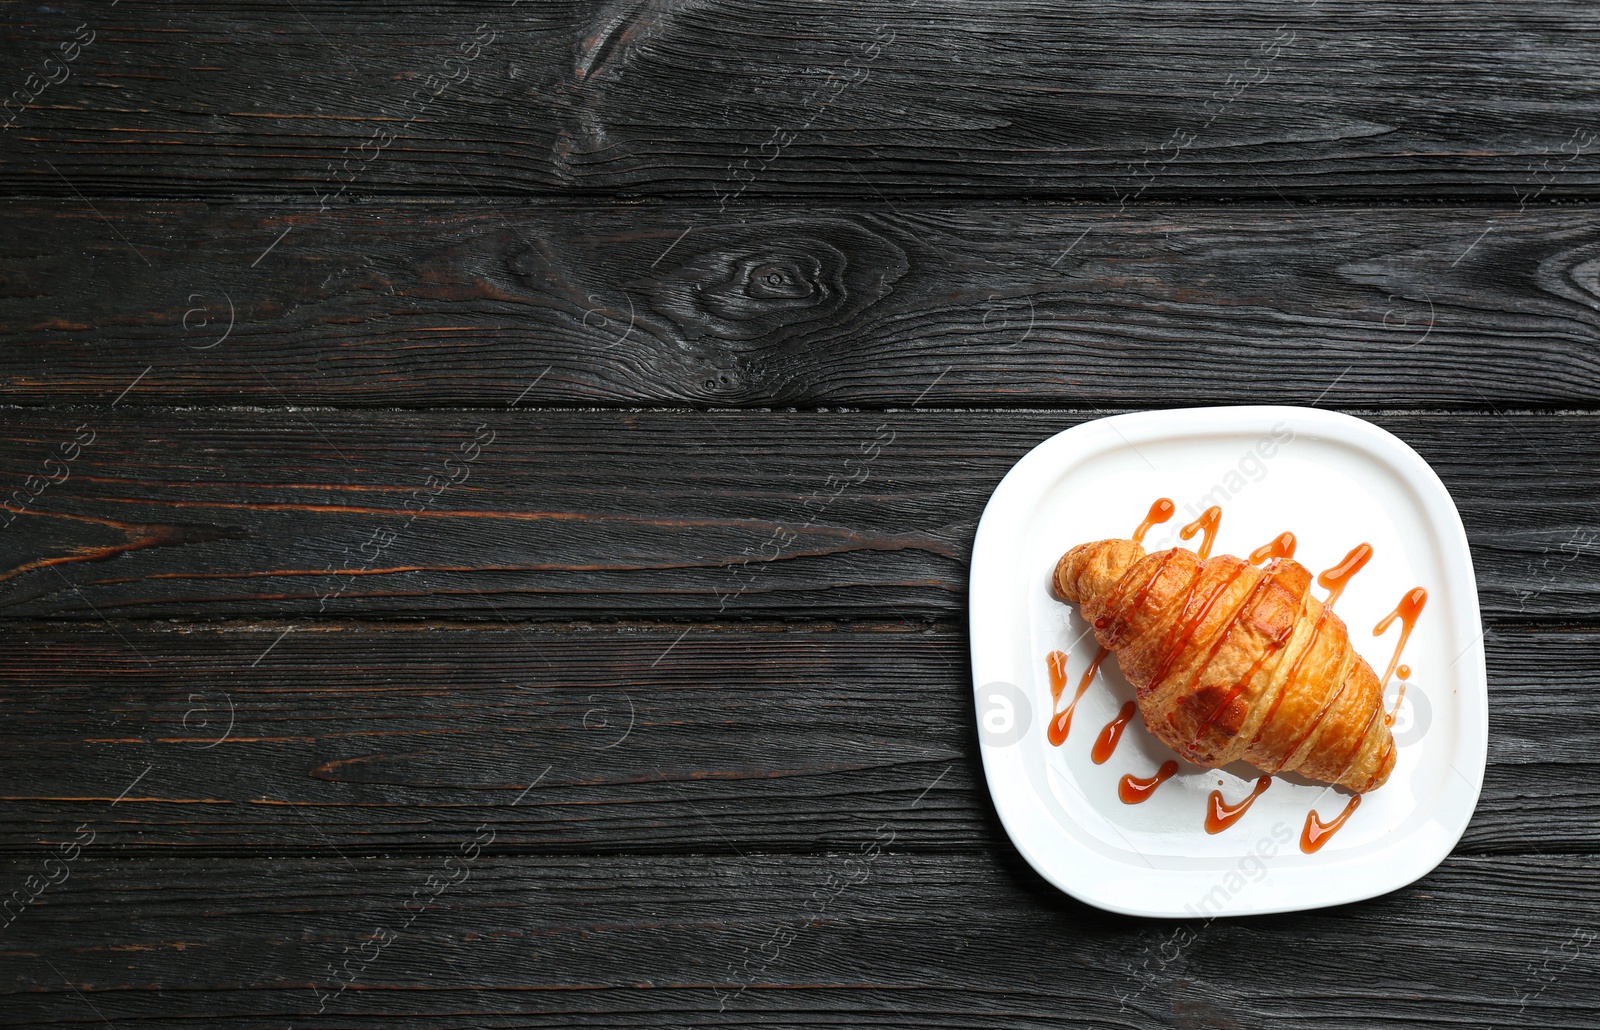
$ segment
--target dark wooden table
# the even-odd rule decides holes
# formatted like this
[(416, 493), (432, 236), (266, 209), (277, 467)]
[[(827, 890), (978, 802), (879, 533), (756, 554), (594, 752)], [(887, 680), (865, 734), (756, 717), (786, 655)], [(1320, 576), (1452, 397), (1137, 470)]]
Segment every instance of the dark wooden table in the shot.
[[(0, 723), (0, 1026), (149, 1027), (1302, 1027), (1600, 1026), (1600, 799), (1595, 786), (1600, 680), (1600, 12), (1590, 0), (1228, 3), (866, 2), (168, 3), (3, 4), (0, 247), (3, 695)], [(994, 818), (978, 757), (965, 636), (965, 565), (982, 505), (1008, 466), (1046, 435), (1110, 411), (1255, 402), (1318, 404), (1367, 416), (1418, 448), (1456, 496), (1472, 542), (1488, 635), (1492, 731), (1483, 799), (1456, 853), (1418, 884), (1359, 905), (1292, 915), (1176, 924), (1110, 916), (1055, 892), (1022, 861)]]

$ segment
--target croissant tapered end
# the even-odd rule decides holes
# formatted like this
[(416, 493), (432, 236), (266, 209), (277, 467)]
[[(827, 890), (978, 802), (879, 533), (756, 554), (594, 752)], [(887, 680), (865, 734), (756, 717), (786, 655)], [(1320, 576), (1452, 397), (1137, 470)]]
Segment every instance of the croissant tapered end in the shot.
[(1146, 554), (1141, 544), (1130, 539), (1109, 539), (1079, 545), (1072, 548), (1058, 561), (1054, 575), (1054, 586), (1060, 596), (1071, 603), (1082, 604), (1104, 593), (1117, 583), (1126, 571)]

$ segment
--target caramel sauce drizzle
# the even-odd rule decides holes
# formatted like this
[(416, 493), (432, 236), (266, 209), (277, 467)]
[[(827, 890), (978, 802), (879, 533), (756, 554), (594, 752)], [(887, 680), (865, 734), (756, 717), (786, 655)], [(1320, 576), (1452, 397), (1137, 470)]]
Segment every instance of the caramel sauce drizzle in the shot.
[[(1283, 688), (1269, 710), (1252, 742), (1256, 743), (1275, 715), (1276, 711), (1282, 700), (1294, 683), (1303, 665), (1317, 641), (1323, 626), (1331, 612), (1331, 608), (1324, 606), (1315, 623), (1306, 644), (1297, 657), (1286, 678)], [(1300, 738), (1294, 745), (1285, 752), (1285, 757), (1273, 771), (1275, 773), (1281, 771), (1283, 767), (1316, 728), (1316, 724), (1334, 699), (1330, 699), (1324, 706), (1308, 733)]]
[(1069, 657), (1067, 653), (1059, 650), (1052, 650), (1047, 657), (1047, 665), (1053, 705), (1058, 703), (1066, 684), (1066, 663)]
[[(1346, 760), (1341, 766), (1332, 782), (1337, 782), (1343, 778), (1360, 753), (1375, 721), (1380, 714), (1384, 714), (1386, 719), (1385, 726), (1389, 725), (1382, 701), (1382, 688), (1380, 687), (1378, 702), (1373, 708), (1360, 733), (1356, 735), (1356, 742)], [(1374, 768), (1374, 775), (1394, 746), (1392, 735), (1385, 749)], [(1372, 776), (1367, 780), (1362, 792), (1371, 784)]]
[(1376, 779), (1390, 753), (1394, 751), (1396, 745), (1392, 735), (1374, 767), (1373, 772), (1363, 786), (1360, 793), (1364, 793), (1372, 788), (1373, 783)]
[(1168, 760), (1161, 765), (1156, 774), (1150, 777), (1140, 778), (1129, 774), (1124, 776), (1119, 783), (1119, 796), (1122, 802), (1129, 805), (1141, 803), (1149, 798), (1158, 787), (1178, 772), (1178, 763), (1174, 760)]
[[(1171, 560), (1177, 554), (1177, 549), (1171, 549), (1164, 553), (1157, 563), (1150, 576), (1129, 604), (1122, 605), (1119, 591), (1117, 610), (1122, 614), (1115, 628), (1106, 637), (1106, 646), (1115, 649), (1133, 618), (1143, 605), (1147, 596), (1158, 580)], [(1095, 630), (1105, 630), (1112, 623), (1109, 618), (1103, 617), (1094, 621)]]
[(1410, 668), (1397, 664), (1428, 598), (1427, 590), (1419, 586), (1406, 594), (1393, 611), (1382, 619), (1374, 629), (1374, 636), (1382, 635), (1397, 618), (1401, 621), (1401, 634), (1390, 662), (1381, 680), (1380, 691), (1386, 688), (1391, 676), (1399, 670), (1401, 683), (1393, 710), (1385, 714), (1386, 725), (1392, 725), (1404, 698), (1406, 682), (1410, 674)]
[[(1293, 746), (1287, 749), (1283, 758), (1273, 772), (1281, 772), (1287, 763), (1317, 731), (1325, 717), (1339, 701), (1350, 682), (1350, 677), (1346, 676), (1340, 683), (1337, 689), (1325, 700), (1310, 724), (1306, 732), (1297, 739)], [(1366, 728), (1357, 738), (1356, 750), (1359, 751), (1362, 742), (1365, 738)], [(1374, 716), (1381, 707), (1381, 703), (1374, 711)], [(1370, 728), (1370, 717), (1367, 729)]]
[[(1317, 578), (1318, 584), (1329, 590), (1329, 597), (1323, 603), (1324, 618), (1347, 587), (1349, 582), (1371, 559), (1373, 550), (1370, 544), (1363, 542), (1351, 550), (1339, 564), (1319, 574)], [(1348, 675), (1333, 693), (1323, 704), (1307, 730), (1285, 754), (1284, 758), (1274, 770), (1275, 773), (1282, 770), (1287, 763), (1315, 733), (1325, 717), (1339, 701), (1350, 681)], [(1358, 753), (1365, 736), (1365, 730), (1357, 739), (1356, 750), (1352, 752), (1352, 758)], [(1298, 672), (1298, 661), (1293, 672)], [(1322, 624), (1319, 618), (1318, 630)]]
[(1188, 643), (1215, 603), (1231, 586), (1245, 567), (1241, 564), (1208, 596), (1193, 617), (1184, 621), (1202, 576), (1197, 573), (1186, 598), (1184, 607), (1169, 634), (1168, 640), (1164, 642), (1163, 658), (1150, 682), (1147, 692), (1154, 692), (1164, 680), (1173, 662)]
[[(1381, 698), (1418, 618), (1426, 604), (1428, 595), (1424, 588), (1417, 587), (1410, 590), (1393, 611), (1374, 628), (1374, 635), (1381, 635), (1396, 618), (1402, 620), (1402, 631), (1394, 653), (1380, 683), (1378, 703), (1356, 739), (1356, 743), (1334, 780), (1342, 779), (1361, 752), (1362, 747), (1379, 713), (1383, 712), (1386, 727), (1392, 725), (1404, 697), (1404, 681), (1392, 712), (1384, 712)], [(1395, 745), (1392, 736), (1362, 790), (1370, 785)]]
[(1314, 809), (1309, 811), (1300, 840), (1300, 849), (1305, 853), (1310, 854), (1319, 851), (1333, 834), (1341, 828), (1361, 803), (1362, 794), (1354, 794), (1350, 798), (1342, 812), (1330, 822), (1322, 823)]
[(1209, 808), (1206, 816), (1205, 827), (1207, 834), (1217, 834), (1229, 828), (1247, 812), (1256, 799), (1270, 787), (1273, 779), (1269, 776), (1262, 776), (1257, 781), (1255, 787), (1249, 795), (1237, 804), (1230, 806), (1225, 804), (1220, 790), (1215, 790), (1210, 793)]
[(1297, 539), (1293, 533), (1286, 531), (1270, 542), (1252, 552), (1248, 559), (1251, 565), (1259, 565), (1269, 560), (1294, 558), (1297, 547)]
[(1180, 538), (1186, 541), (1192, 539), (1199, 531), (1204, 534), (1201, 544), (1197, 550), (1198, 557), (1202, 560), (1209, 558), (1214, 544), (1220, 523), (1222, 512), (1219, 506), (1213, 505), (1205, 510), (1200, 517), (1180, 530)]
[(1136, 702), (1130, 701), (1124, 703), (1118, 715), (1102, 729), (1091, 751), (1091, 758), (1097, 764), (1103, 764), (1111, 757), (1120, 741), (1124, 730), (1137, 711)]
[(1195, 735), (1197, 742), (1213, 724), (1234, 702), (1245, 690), (1259, 672), (1265, 662), (1286, 644), (1291, 634), (1286, 633), (1271, 642), (1271, 646), (1263, 650), (1262, 654), (1235, 684), (1221, 702), (1197, 729)]
[[(1116, 640), (1126, 628), (1126, 623), (1132, 616), (1132, 606), (1126, 606), (1122, 603), (1124, 595), (1131, 584), (1135, 571), (1141, 567), (1141, 562), (1134, 562), (1123, 573), (1105, 599), (1102, 607), (1107, 613), (1126, 612), (1121, 624), (1110, 636), (1110, 643), (1113, 647)], [(1147, 581), (1135, 600), (1141, 604), (1155, 580), (1173, 554), (1169, 551), (1158, 565), (1154, 575)], [(1099, 639), (1099, 632), (1110, 626), (1113, 620), (1111, 614), (1106, 614), (1095, 619), (1093, 625)]]
[[(1229, 637), (1242, 616), (1252, 607), (1261, 591), (1274, 577), (1269, 573), (1261, 578), (1251, 589), (1240, 606), (1233, 614), (1223, 628), (1203, 661), (1199, 663), (1188, 687), (1185, 693), (1192, 693), (1204, 671), (1214, 659)], [(1192, 752), (1197, 750), (1199, 734), (1198, 730), (1194, 738), (1187, 743), (1187, 751)], [(1207, 719), (1201, 730), (1208, 726), (1221, 709), (1219, 707)], [(1173, 721), (1175, 710), (1166, 717), (1169, 724)], [(1234, 578), (1248, 566), (1240, 565)], [(1247, 676), (1245, 682), (1255, 673), (1253, 669)]]
[[(1257, 743), (1316, 643), (1329, 613), (1355, 575), (1373, 558), (1373, 547), (1365, 542), (1352, 549), (1337, 565), (1320, 573), (1315, 581), (1330, 592), (1309, 636), (1251, 742)], [(1072, 701), (1052, 719), (1048, 734), (1051, 745), (1060, 746), (1069, 735), (1073, 713), (1103, 662), (1166, 567), (1170, 553), (1159, 562), (1128, 607), (1120, 603), (1130, 583), (1126, 577), (1116, 586), (1114, 611), (1125, 612), (1080, 679)], [(1201, 576), (1194, 576), (1175, 624), (1163, 644), (1163, 658), (1146, 691), (1155, 690), (1219, 598), (1226, 593), (1245, 566), (1239, 566), (1203, 602), (1190, 618)], [(1411, 668), (1398, 662), (1428, 598), (1424, 588), (1410, 590), (1395, 609), (1374, 628), (1374, 636), (1382, 635), (1395, 620), (1401, 620), (1401, 635), (1381, 682), (1384, 688), (1394, 674), (1403, 682), (1393, 710), (1384, 716), (1391, 726), (1400, 708)], [(1208, 834), (1221, 833), (1236, 823), (1271, 785), (1272, 776), (1260, 776), (1250, 794), (1232, 806), (1226, 803), (1220, 790), (1211, 791), (1205, 825)], [(1356, 792), (1337, 817), (1324, 824), (1314, 808), (1308, 813), (1299, 844), (1304, 854), (1316, 853), (1347, 822), (1362, 800)], [(1178, 771), (1178, 761), (1168, 760), (1150, 777), (1122, 776), (1118, 796), (1124, 804), (1141, 804)], [(1111, 758), (1139, 707), (1129, 700), (1101, 731), (1090, 753), (1094, 763), (1103, 764)], [(1220, 525), (1221, 507), (1213, 505), (1178, 533), (1185, 542), (1204, 533), (1196, 553), (1202, 562), (1210, 557)], [(1273, 642), (1199, 728), (1190, 749), (1255, 676), (1266, 659), (1287, 644), (1292, 632)], [(1249, 566), (1295, 557), (1296, 535), (1287, 531), (1250, 553)], [(1168, 497), (1154, 502), (1131, 538), (1142, 544), (1149, 529), (1172, 519), (1176, 507)], [(1047, 659), (1053, 703), (1058, 704), (1066, 686), (1067, 653), (1052, 650)], [(1345, 691), (1343, 682), (1319, 711), (1307, 733), (1286, 753), (1284, 764), (1304, 745)], [(1239, 618), (1274, 574), (1269, 568), (1221, 633), (1212, 649), (1213, 658)], [(1095, 621), (1095, 630), (1104, 632), (1114, 620), (1106, 616)], [(1360, 750), (1359, 741), (1340, 777)], [(1387, 752), (1379, 758), (1378, 770), (1387, 758)]]
[[(1313, 625), (1312, 630), (1284, 679), (1283, 685), (1274, 697), (1250, 742), (1252, 746), (1260, 741), (1262, 735), (1271, 724), (1279, 707), (1295, 681), (1304, 663), (1317, 642), (1330, 610), (1324, 605)], [(1304, 604), (1306, 598), (1302, 598), (1300, 603)], [(1290, 636), (1292, 639), (1292, 626)]]
[[(1101, 664), (1110, 652), (1107, 648), (1101, 647), (1080, 680), (1074, 696), (1067, 706), (1053, 718), (1048, 731), (1049, 742), (1054, 746), (1060, 746), (1066, 739), (1070, 731), (1074, 709), (1077, 704), (1098, 672)], [(1054, 678), (1051, 686), (1054, 690)]]
[(1339, 564), (1319, 574), (1317, 578), (1318, 584), (1329, 590), (1329, 597), (1323, 602), (1325, 606), (1332, 607), (1343, 593), (1349, 582), (1370, 560), (1373, 554), (1373, 549), (1370, 544), (1363, 542), (1349, 552)]
[[(1235, 684), (1195, 732), (1195, 743), (1199, 740), (1223, 712), (1244, 692), (1268, 659), (1272, 657), (1287, 644), (1292, 635), (1294, 626), (1290, 624), (1282, 633), (1272, 639), (1252, 665)], [(1246, 607), (1254, 600), (1256, 592), (1266, 585), (1277, 570), (1272, 567), (1246, 600)], [(1213, 657), (1221, 645), (1220, 641), (1213, 649)], [(1235, 619), (1242, 615), (1245, 609), (1241, 608)], [(1229, 623), (1228, 632), (1234, 624)]]
[(1132, 536), (1133, 541), (1142, 544), (1149, 529), (1156, 525), (1169, 521), (1175, 513), (1175, 506), (1173, 500), (1166, 498), (1160, 498), (1152, 504), (1144, 521), (1137, 527)]

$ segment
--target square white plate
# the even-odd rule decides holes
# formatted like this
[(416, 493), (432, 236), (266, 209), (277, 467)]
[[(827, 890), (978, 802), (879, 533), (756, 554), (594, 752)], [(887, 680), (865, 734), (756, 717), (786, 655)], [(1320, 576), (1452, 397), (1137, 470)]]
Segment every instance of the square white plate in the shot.
[[(970, 583), (972, 660), (983, 765), (996, 808), (1012, 840), (1038, 873), (1085, 903), (1123, 914), (1173, 918), (1247, 915), (1310, 909), (1370, 898), (1414, 882), (1444, 859), (1464, 832), (1479, 796), (1487, 752), (1487, 683), (1480, 614), (1468, 543), (1455, 505), (1433, 470), (1410, 447), (1377, 426), (1347, 415), (1295, 407), (1232, 407), (1143, 412), (1100, 419), (1064, 431), (1034, 448), (1009, 471), (987, 505), (975, 538)], [(1234, 803), (1249, 793), (1257, 773), (1242, 764), (1214, 771), (1187, 764), (1141, 805), (1122, 804), (1117, 785), (1125, 773), (1148, 776), (1175, 753), (1149, 735), (1136, 715), (1109, 762), (1091, 762), (1091, 744), (1134, 692), (1111, 656), (1076, 708), (1071, 733), (1060, 748), (1045, 739), (1053, 709), (1045, 658), (1052, 649), (1070, 653), (1065, 704), (1098, 647), (1077, 609), (1054, 598), (1050, 584), (1056, 560), (1074, 544), (1132, 534), (1154, 500), (1171, 497), (1178, 512), (1145, 538), (1148, 552), (1181, 545), (1177, 530), (1214, 502), (1224, 510), (1214, 553), (1244, 556), (1288, 529), (1299, 539), (1296, 559), (1316, 573), (1337, 564), (1357, 543), (1371, 543), (1375, 554), (1337, 603), (1357, 651), (1381, 674), (1394, 650), (1398, 626), (1377, 637), (1372, 630), (1412, 587), (1425, 586), (1429, 599), (1401, 660), (1413, 670), (1394, 729), (1399, 757), (1386, 785), (1366, 795), (1347, 823), (1315, 854), (1302, 853), (1299, 840), (1310, 809), (1327, 822), (1344, 809), (1345, 793), (1281, 775), (1233, 827), (1213, 836), (1203, 828), (1212, 789)]]

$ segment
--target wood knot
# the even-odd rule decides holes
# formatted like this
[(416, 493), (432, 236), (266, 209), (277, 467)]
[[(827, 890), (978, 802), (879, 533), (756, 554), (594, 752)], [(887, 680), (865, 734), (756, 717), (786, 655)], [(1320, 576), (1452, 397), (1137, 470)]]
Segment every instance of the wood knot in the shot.
[(851, 222), (821, 222), (802, 225), (785, 223), (697, 232), (685, 240), (684, 257), (639, 284), (655, 312), (673, 323), (690, 341), (708, 336), (724, 340), (773, 342), (842, 325), (889, 292), (890, 286), (908, 267), (904, 253), (890, 241)]

